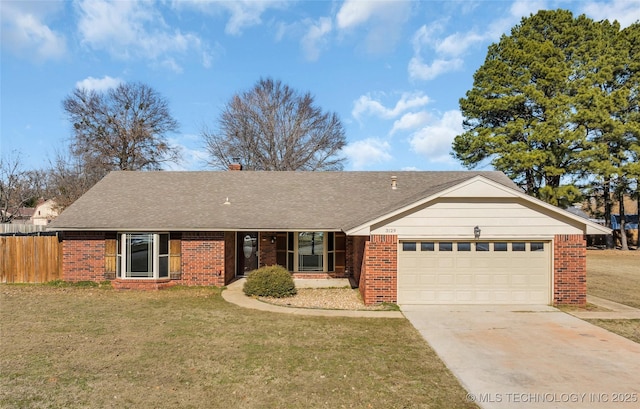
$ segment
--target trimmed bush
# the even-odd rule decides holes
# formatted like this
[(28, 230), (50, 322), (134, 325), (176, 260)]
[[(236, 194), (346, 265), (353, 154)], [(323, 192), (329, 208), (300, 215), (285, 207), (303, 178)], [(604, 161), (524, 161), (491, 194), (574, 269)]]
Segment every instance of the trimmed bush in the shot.
[(266, 266), (250, 272), (244, 284), (243, 290), (246, 295), (253, 296), (259, 296), (281, 298), (293, 296), (297, 293), (293, 279), (290, 273), (282, 266), (274, 265), (276, 266)]

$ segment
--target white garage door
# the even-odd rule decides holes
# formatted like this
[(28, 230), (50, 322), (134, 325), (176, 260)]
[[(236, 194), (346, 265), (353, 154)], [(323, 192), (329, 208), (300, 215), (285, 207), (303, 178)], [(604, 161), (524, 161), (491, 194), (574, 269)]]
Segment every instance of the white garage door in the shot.
[(402, 241), (399, 246), (398, 269), (398, 304), (548, 304), (550, 300), (550, 242), (533, 241), (467, 242), (443, 241)]

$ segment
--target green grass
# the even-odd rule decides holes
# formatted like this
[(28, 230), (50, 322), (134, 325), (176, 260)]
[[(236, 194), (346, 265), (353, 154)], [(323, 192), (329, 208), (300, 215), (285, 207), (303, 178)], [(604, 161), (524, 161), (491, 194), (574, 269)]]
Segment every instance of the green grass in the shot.
[(156, 408), (160, 407), (205, 408), (476, 408), (474, 404), (466, 402), (464, 390), (407, 320), (387, 319), (305, 317), (248, 310), (226, 303), (215, 288), (183, 288), (157, 292), (109, 291), (93, 287), (63, 286), (22, 286), (0, 285), (0, 292), (0, 408)]

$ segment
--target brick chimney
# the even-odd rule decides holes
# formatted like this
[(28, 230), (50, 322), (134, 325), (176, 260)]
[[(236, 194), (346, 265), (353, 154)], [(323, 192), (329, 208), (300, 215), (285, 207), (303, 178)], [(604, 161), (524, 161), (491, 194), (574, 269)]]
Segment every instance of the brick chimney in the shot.
[(236, 157), (234, 157), (229, 165), (228, 170), (231, 171), (242, 171), (242, 165), (240, 162), (240, 158)]

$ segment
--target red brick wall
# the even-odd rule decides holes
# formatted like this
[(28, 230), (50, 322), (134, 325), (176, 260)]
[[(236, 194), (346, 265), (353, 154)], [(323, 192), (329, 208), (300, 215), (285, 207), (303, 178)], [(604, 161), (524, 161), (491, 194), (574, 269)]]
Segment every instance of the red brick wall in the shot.
[(268, 266), (272, 266), (277, 264), (277, 244), (274, 240), (274, 243), (271, 242), (272, 238), (278, 237), (276, 232), (260, 232), (258, 237), (259, 243), (259, 267)]
[(69, 282), (88, 281), (92, 281), (99, 282), (104, 281), (105, 267), (105, 232), (65, 232), (63, 238), (63, 270), (62, 279)]
[(197, 285), (204, 285), (225, 286), (225, 236), (223, 232), (185, 232), (182, 235), (181, 250), (182, 277), (177, 283), (190, 286)]
[(351, 277), (352, 277), (356, 283), (360, 283), (361, 269), (363, 264), (364, 250), (368, 237), (362, 236), (348, 236), (346, 239), (346, 269)]
[(586, 241), (584, 235), (556, 235), (554, 239), (554, 258), (553, 262), (554, 280), (554, 305), (577, 305), (582, 306), (586, 305)]
[(236, 236), (235, 232), (224, 232), (225, 242), (225, 285), (230, 283), (235, 278), (236, 268)]
[(372, 235), (369, 240), (365, 245), (363, 264), (360, 274), (360, 290), (364, 302), (368, 305), (384, 302), (397, 302), (397, 236), (393, 235)]

